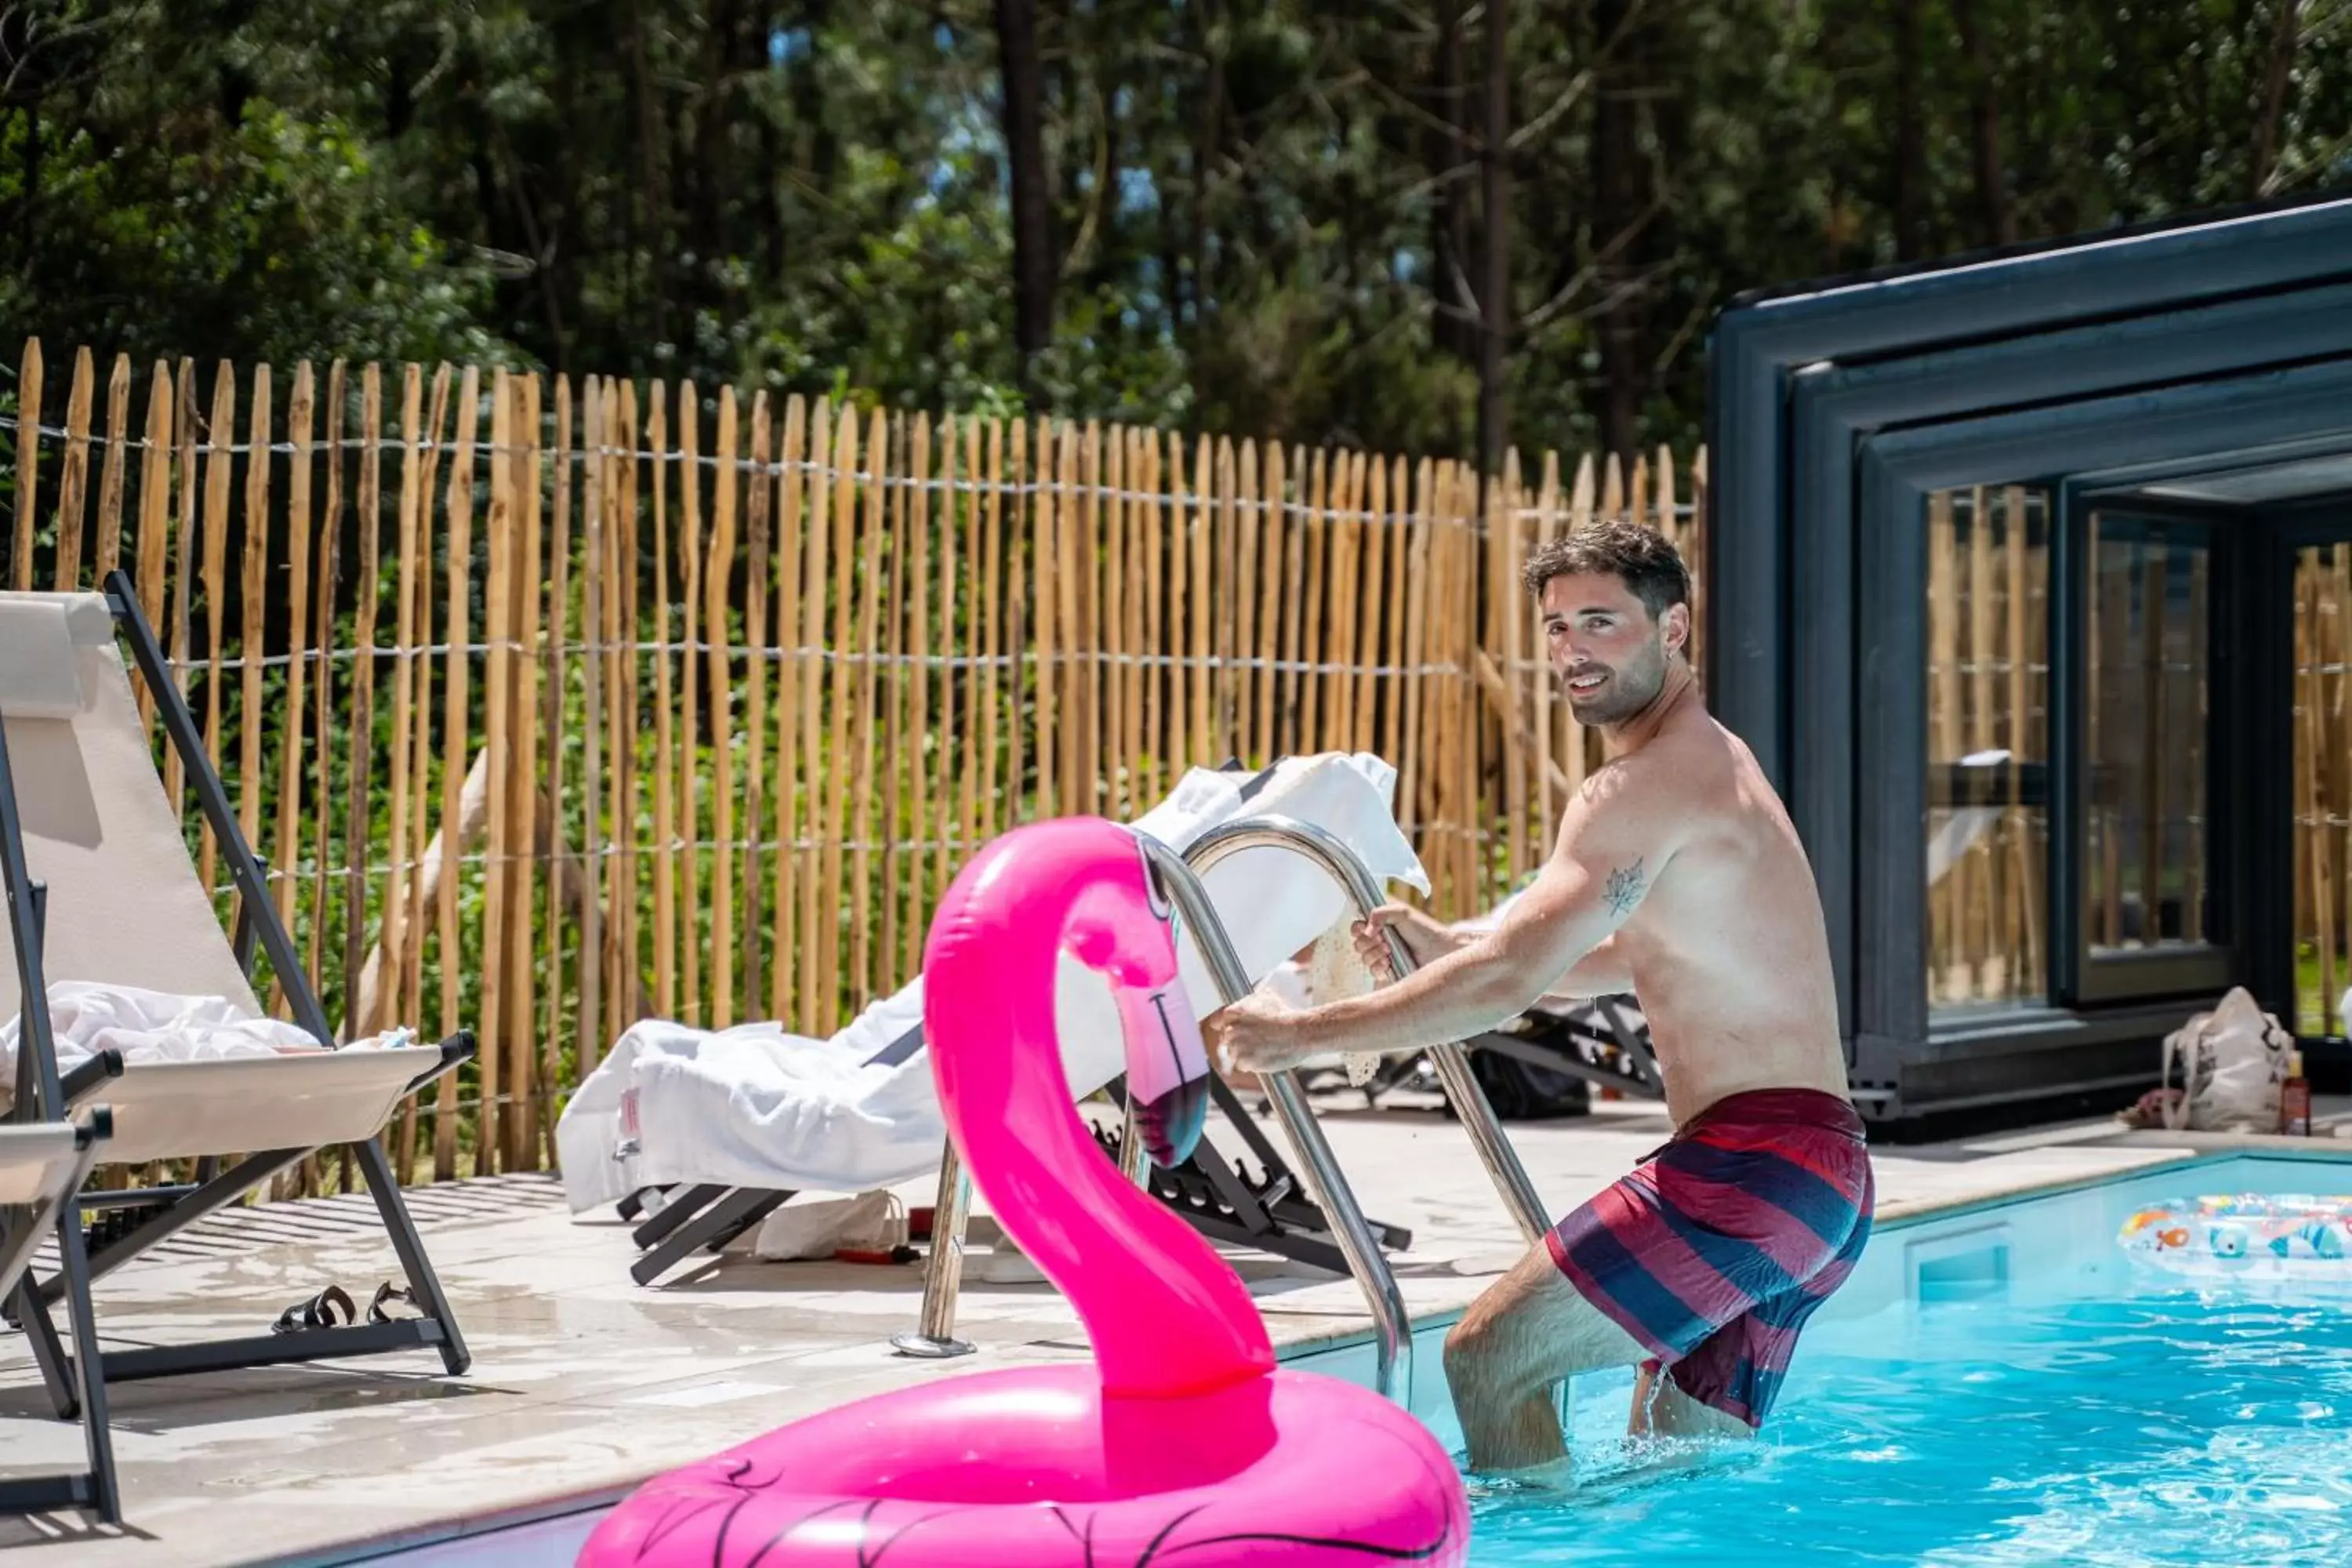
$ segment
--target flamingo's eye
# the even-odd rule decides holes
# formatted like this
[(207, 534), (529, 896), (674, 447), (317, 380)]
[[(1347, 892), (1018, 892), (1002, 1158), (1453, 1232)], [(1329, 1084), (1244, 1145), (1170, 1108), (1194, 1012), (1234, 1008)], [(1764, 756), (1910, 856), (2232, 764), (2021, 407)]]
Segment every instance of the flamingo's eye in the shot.
[(1175, 911), (1160, 885), (1160, 879), (1147, 849), (1139, 842), (1139, 853), (1142, 860), (1143, 880), (1149, 906), (1154, 914), (1164, 921), (1173, 923)]

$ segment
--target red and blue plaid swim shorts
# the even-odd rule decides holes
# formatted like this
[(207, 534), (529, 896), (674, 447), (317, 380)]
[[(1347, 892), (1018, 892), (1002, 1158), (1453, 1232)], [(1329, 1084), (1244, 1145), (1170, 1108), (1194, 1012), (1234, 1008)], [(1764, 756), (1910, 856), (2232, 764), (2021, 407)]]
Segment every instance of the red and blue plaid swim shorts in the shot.
[(1568, 1215), (1546, 1238), (1552, 1259), (1580, 1292), (1642, 1344), (1686, 1395), (1759, 1426), (1777, 1396), (1805, 1320), (1846, 1279), (1871, 1234), (1875, 1189), (1863, 1122), (1848, 1100), (1812, 1089), (1772, 1089), (1732, 1095), (1712, 1105), (1628, 1174)]

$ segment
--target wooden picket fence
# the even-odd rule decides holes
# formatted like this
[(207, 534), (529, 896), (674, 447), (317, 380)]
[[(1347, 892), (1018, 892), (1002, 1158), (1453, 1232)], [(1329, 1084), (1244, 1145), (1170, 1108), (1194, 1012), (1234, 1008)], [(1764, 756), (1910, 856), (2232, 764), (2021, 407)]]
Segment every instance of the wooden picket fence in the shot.
[[(850, 403), (440, 365), (136, 366), (76, 351), (61, 416), (33, 341), (16, 386), (7, 586), (71, 589), (127, 565), (324, 1001), (346, 1039), (397, 1026), (478, 1032), (479, 1060), (406, 1107), (390, 1138), (404, 1180), (546, 1166), (561, 1098), (635, 1020), (662, 1016), (713, 1028), (762, 1017), (821, 1037), (914, 974), (932, 902), (971, 851), (1013, 823), (1064, 812), (1139, 815), (1191, 767), (1342, 748), (1376, 752), (1398, 767), (1397, 816), (1432, 873), (1440, 912), (1469, 914), (1514, 888), (1542, 858), (1562, 802), (1598, 756), (1555, 696), (1517, 568), (1530, 548), (1598, 510), (1663, 525), (1704, 576), (1704, 463), (1661, 451), (1630, 468), (1547, 454), (1486, 488), (1464, 465), (1104, 425), (928, 416)], [(231, 916), (217, 847), (183, 800), (192, 855)]]

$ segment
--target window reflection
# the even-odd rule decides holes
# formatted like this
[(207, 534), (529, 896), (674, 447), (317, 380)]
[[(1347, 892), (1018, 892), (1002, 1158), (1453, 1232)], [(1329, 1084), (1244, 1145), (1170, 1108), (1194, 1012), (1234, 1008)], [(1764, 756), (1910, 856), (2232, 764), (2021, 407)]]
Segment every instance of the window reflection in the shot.
[(2084, 931), (2091, 958), (2219, 941), (2209, 855), (2207, 713), (2210, 665), (2210, 552), (2201, 536), (2174, 526), (2101, 515), (2094, 518), (2088, 588)]
[(2343, 999), (2352, 982), (2347, 947), (2352, 947), (2352, 876), (2347, 876), (2346, 801), (2352, 796), (2352, 720), (2347, 720), (2347, 614), (2352, 614), (2352, 545), (2333, 543), (2299, 550), (2295, 557), (2294, 733), (2294, 912), (2298, 1034), (2341, 1035), (2347, 1028)]
[(1927, 693), (1929, 791), (1927, 820), (1929, 1003), (1939, 1010), (2043, 1001), (2047, 967), (2043, 915), (2049, 845), (2047, 604), (2050, 494), (2033, 486), (1954, 489), (1930, 497)]

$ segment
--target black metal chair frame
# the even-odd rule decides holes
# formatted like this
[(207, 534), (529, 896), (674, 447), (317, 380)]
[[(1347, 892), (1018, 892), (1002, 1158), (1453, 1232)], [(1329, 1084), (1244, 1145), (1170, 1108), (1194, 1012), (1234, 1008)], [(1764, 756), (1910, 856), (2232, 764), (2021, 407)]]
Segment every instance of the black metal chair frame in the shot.
[(1599, 997), (1565, 1010), (1532, 1009), (1502, 1028), (1484, 1033), (1465, 1043), (1474, 1049), (1490, 1051), (1639, 1098), (1664, 1100), (1664, 1080), (1650, 1042), (1646, 1024), (1628, 1021), (1624, 997)]

